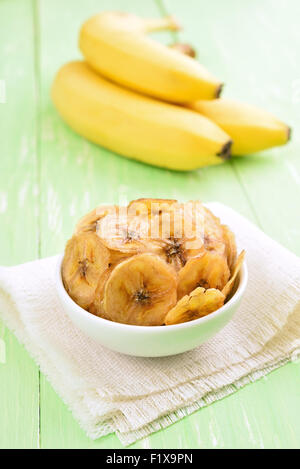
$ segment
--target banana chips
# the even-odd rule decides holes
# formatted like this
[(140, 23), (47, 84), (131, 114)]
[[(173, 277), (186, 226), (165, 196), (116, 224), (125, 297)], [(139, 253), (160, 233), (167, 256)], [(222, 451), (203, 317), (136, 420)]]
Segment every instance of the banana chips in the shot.
[(62, 268), (62, 275), (65, 288), (71, 297), (77, 304), (91, 313), (112, 321), (128, 324), (146, 326), (170, 325), (184, 322), (204, 316), (221, 307), (230, 295), (242, 264), (244, 251), (238, 257), (234, 235), (227, 226), (221, 224), (218, 218), (199, 202), (178, 203), (174, 200), (152, 199), (140, 199), (130, 203), (128, 207), (110, 206), (100, 206), (81, 220), (66, 247)]

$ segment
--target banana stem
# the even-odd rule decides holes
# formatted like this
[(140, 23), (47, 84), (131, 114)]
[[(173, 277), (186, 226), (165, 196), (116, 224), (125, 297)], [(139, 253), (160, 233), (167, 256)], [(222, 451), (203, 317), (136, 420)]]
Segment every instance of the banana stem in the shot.
[(177, 21), (173, 16), (166, 16), (166, 17), (154, 19), (145, 19), (144, 22), (144, 28), (143, 28), (145, 32), (153, 32), (157, 31), (166, 30), (177, 31), (181, 29), (181, 27)]

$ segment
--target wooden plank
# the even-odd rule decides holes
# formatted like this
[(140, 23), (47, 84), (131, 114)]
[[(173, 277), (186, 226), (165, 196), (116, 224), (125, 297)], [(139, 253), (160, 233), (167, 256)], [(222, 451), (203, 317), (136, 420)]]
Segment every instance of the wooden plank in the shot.
[[(225, 94), (267, 108), (294, 126), (293, 142), (285, 148), (274, 149), (256, 156), (233, 160), (232, 165), (242, 186), (258, 224), (269, 234), (295, 252), (300, 255), (299, 185), (300, 181), (299, 134), (297, 127), (299, 120), (299, 71), (296, 56), (300, 49), (300, 37), (294, 19), (299, 16), (299, 2), (289, 1), (289, 9), (283, 1), (263, 1), (241, 2), (234, 0), (223, 2), (212, 1), (207, 3), (190, 0), (188, 9), (182, 2), (165, 0), (164, 6), (182, 21), (186, 29), (180, 37), (198, 48), (199, 58), (204, 64), (226, 82)], [(205, 447), (298, 447), (300, 439), (300, 427), (297, 416), (299, 409), (299, 364), (291, 364), (277, 371), (258, 383), (249, 386), (221, 402), (196, 414), (185, 420), (186, 431), (193, 435), (199, 434), (199, 444)]]
[[(38, 221), (37, 216), (38, 200), (36, 196), (37, 171), (36, 128), (37, 113), (36, 108), (36, 85), (34, 73), (35, 64), (34, 55), (34, 31), (32, 1), (2, 0), (0, 4), (0, 80), (1, 85), (0, 106), (0, 134), (1, 150), (0, 173), (0, 265), (11, 265), (33, 259), (38, 256)], [(26, 352), (4, 325), (0, 325), (0, 448), (36, 448), (39, 444), (39, 371)]]
[[(90, 0), (83, 3), (69, 0), (62, 3), (54, 0), (40, 2), (39, 16), (41, 27), (41, 49), (42, 119), (41, 154), (42, 173), (41, 186), (42, 205), (46, 207), (42, 217), (42, 239), (41, 248), (43, 256), (61, 251), (78, 217), (97, 204), (103, 202), (118, 202), (120, 198), (131, 198), (143, 192), (149, 194), (153, 189), (153, 183), (147, 178), (156, 178), (160, 171), (154, 168), (150, 169), (142, 164), (131, 162), (86, 142), (67, 128), (58, 117), (50, 102), (49, 90), (53, 77), (60, 65), (79, 56), (77, 49), (77, 35), (81, 23), (92, 14), (104, 9), (115, 9), (135, 12), (146, 15), (158, 15), (157, 7), (151, 0), (143, 3), (134, 2), (129, 6), (127, 0), (120, 0), (115, 2)], [(41, 380), (41, 443), (43, 448), (96, 448), (121, 447), (117, 438), (112, 435), (95, 442), (88, 439), (44, 378)], [(57, 22), (57, 11), (60, 15), (60, 22)], [(166, 40), (166, 35), (160, 35), (162, 40)]]

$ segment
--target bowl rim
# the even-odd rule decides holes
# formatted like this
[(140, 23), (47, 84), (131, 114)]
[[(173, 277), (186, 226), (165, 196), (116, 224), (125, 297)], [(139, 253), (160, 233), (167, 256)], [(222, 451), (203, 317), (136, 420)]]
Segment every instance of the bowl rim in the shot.
[(190, 321), (178, 324), (157, 326), (144, 326), (125, 324), (112, 321), (94, 315), (81, 307), (70, 297), (65, 288), (63, 283), (61, 271), (64, 254), (60, 254), (57, 261), (55, 280), (56, 288), (60, 298), (64, 300), (69, 307), (69, 310), (74, 310), (85, 319), (91, 323), (94, 323), (100, 325), (101, 323), (108, 327), (126, 331), (137, 331), (151, 333), (155, 332), (162, 333), (172, 330), (177, 330), (190, 328), (202, 324), (206, 323), (215, 318), (221, 315), (237, 303), (238, 303), (244, 294), (248, 281), (248, 269), (245, 259), (240, 272), (239, 284), (234, 294), (227, 303), (212, 313), (200, 318)]

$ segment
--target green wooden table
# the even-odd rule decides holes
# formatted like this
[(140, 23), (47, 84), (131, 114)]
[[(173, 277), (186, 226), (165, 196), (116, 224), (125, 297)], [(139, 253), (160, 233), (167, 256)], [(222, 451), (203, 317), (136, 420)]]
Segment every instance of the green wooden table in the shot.
[[(143, 196), (187, 199), (218, 200), (235, 208), (257, 224), (268, 234), (300, 256), (300, 134), (298, 128), (300, 117), (300, 32), (298, 22), (300, 7), (299, 0), (167, 0), (163, 1), (147, 0), (0, 0), (0, 264), (10, 265), (57, 253), (62, 250), (78, 217), (100, 203), (124, 201)], [(206, 168), (192, 173), (174, 173), (127, 160), (86, 142), (67, 128), (56, 114), (49, 97), (49, 88), (56, 70), (66, 61), (78, 57), (77, 34), (82, 21), (99, 10), (112, 8), (146, 15), (175, 14), (186, 29), (179, 37), (197, 47), (199, 60), (227, 83), (224, 94), (266, 107), (294, 127), (293, 141), (287, 146), (243, 159), (233, 159), (222, 166)], [(291, 363), (265, 378), (155, 434), (137, 443), (131, 447), (170, 448), (294, 448), (300, 446), (300, 364)], [(0, 448), (117, 448), (121, 446), (117, 438), (111, 435), (94, 442), (87, 438), (33, 361), (8, 330), (0, 323)], [(171, 42), (174, 38), (167, 34), (159, 34), (160, 41)]]

